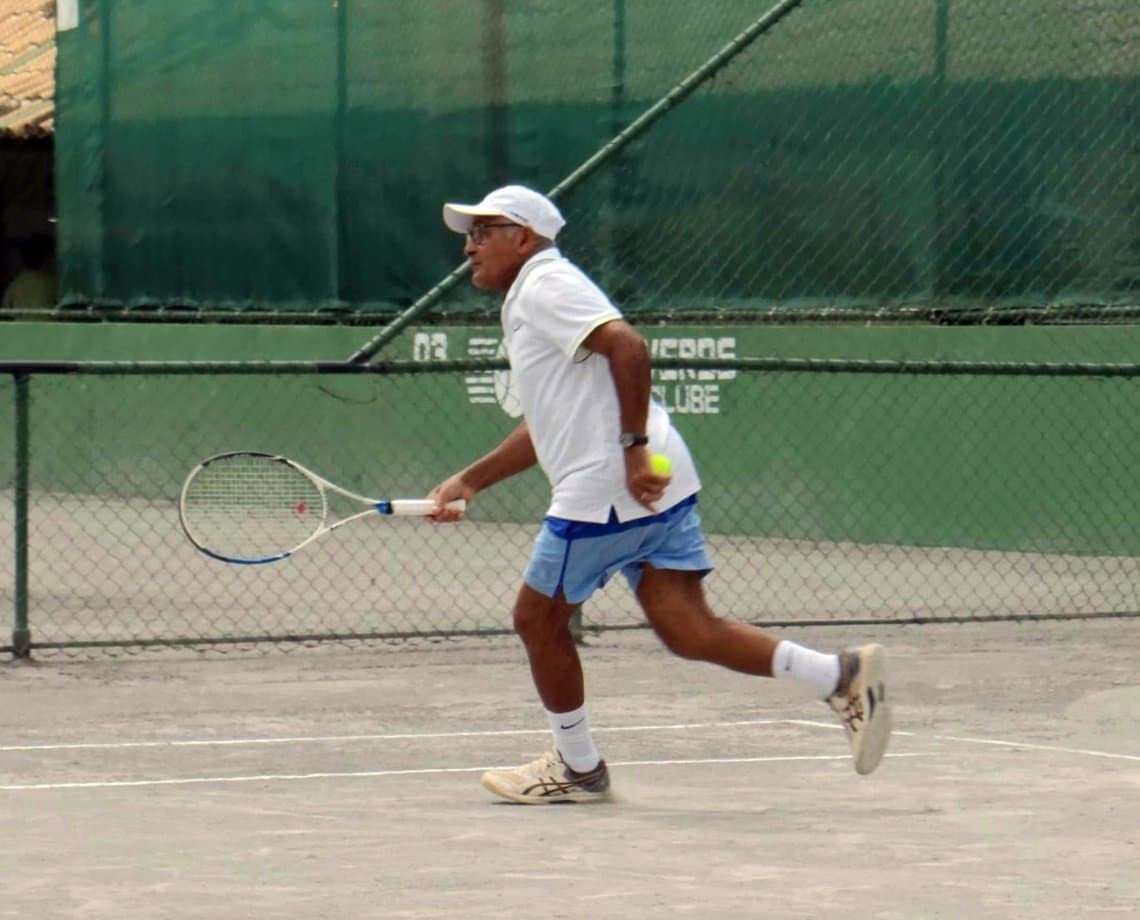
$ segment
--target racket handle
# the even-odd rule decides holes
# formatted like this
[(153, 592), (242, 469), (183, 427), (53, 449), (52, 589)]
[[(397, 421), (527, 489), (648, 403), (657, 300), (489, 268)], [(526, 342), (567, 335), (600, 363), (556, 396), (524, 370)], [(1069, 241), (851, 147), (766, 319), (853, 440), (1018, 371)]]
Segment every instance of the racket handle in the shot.
[[(432, 513), (436, 507), (435, 502), (429, 499), (401, 499), (383, 503), (388, 508), (380, 507), (381, 512), (395, 516), (426, 516)], [(445, 507), (451, 510), (463, 512), (466, 507), (466, 502), (460, 499), (448, 503)]]

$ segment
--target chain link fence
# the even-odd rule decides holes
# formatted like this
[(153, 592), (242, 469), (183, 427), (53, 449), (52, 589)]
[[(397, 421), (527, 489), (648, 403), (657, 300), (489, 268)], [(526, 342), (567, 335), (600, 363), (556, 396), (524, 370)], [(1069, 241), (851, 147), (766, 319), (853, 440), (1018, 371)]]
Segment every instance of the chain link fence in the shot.
[[(1140, 12), (1135, 0), (623, 0), (285, 4), (273, 12), (212, 0), (166, 5), (90, 0), (58, 39), (57, 193), (63, 307), (49, 318), (360, 326), (398, 317), (343, 365), (2, 365), (0, 431), (14, 433), (13, 450), (0, 450), (0, 527), (15, 538), (0, 560), (0, 604), (14, 611), (11, 649), (502, 633), (548, 493), (536, 470), (481, 496), (462, 525), (379, 519), (349, 526), (275, 566), (233, 568), (196, 554), (180, 533), (175, 505), (183, 476), (206, 455), (243, 448), (283, 453), (356, 492), (413, 498), (494, 444), (515, 424), (498, 409), (503, 380), (497, 331), (475, 329), (498, 305), (459, 281), (460, 242), (438, 219), (443, 200), (474, 200), (506, 180), (554, 191), (569, 223), (558, 243), (643, 327), (690, 322), (693, 334), (652, 336), (656, 392), (692, 446), (705, 483), (700, 506), (718, 570), (706, 582), (720, 613), (767, 624), (1131, 615), (1140, 612), (1140, 410), (1135, 358), (1140, 262)], [(613, 584), (586, 606), (587, 626), (621, 629), (641, 622), (625, 587)], [(388, 344), (430, 309), (466, 333), (415, 332), (414, 361), (392, 361)], [(60, 354), (56, 347), (14, 348), (31, 324), (9, 323), (0, 355)], [(749, 322), (746, 350), (716, 324)], [(129, 353), (156, 358), (153, 341)]]
[[(549, 493), (544, 477), (535, 469), (479, 495), (465, 522), (453, 525), (379, 518), (356, 522), (272, 566), (230, 566), (197, 554), (180, 531), (176, 504), (184, 476), (198, 461), (224, 450), (259, 449), (291, 456), (341, 486), (380, 498), (415, 497), (495, 444), (515, 423), (497, 408), (470, 402), (471, 381), (504, 370), (501, 362), (448, 362), (359, 367), (340, 365), (4, 365), (0, 386), (0, 429), (17, 434), (16, 450), (0, 458), (0, 527), (17, 538), (0, 559), (0, 607), (14, 611), (12, 648), (60, 648), (489, 634), (510, 631), (510, 608)], [(717, 567), (706, 583), (719, 613), (759, 623), (911, 622), (1140, 614), (1140, 494), (1134, 472), (1140, 449), (1140, 369), (1137, 365), (1034, 365), (770, 359), (659, 362), (658, 374), (696, 380), (727, 374), (721, 413), (674, 416), (695, 454), (705, 483), (699, 505)], [(624, 583), (612, 583), (585, 606), (587, 628), (627, 628), (643, 622)], [(750, 409), (746, 425), (733, 419), (737, 408)]]

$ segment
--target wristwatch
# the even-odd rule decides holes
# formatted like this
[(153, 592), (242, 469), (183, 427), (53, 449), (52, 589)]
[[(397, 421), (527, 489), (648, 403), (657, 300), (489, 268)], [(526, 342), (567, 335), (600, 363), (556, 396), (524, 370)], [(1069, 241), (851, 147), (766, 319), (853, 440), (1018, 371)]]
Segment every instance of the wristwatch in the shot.
[(623, 432), (619, 438), (619, 444), (626, 449), (636, 446), (646, 445), (650, 442), (648, 436), (637, 434), (630, 432)]

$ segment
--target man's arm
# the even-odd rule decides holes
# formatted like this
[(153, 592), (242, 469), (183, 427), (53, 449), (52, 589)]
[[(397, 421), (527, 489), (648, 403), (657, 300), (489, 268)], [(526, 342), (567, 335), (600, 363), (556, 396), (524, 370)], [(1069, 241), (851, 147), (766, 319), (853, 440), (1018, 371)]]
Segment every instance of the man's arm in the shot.
[[(617, 394), (621, 419), (621, 431), (645, 434), (648, 415), (650, 392), (650, 356), (645, 340), (626, 321), (615, 319), (596, 328), (583, 342), (584, 347), (607, 358)], [(614, 432), (615, 439), (622, 432)]]
[(526, 470), (537, 462), (537, 456), (525, 420), (519, 424), (497, 447), (462, 470), (440, 483), (428, 493), (427, 497), (435, 500), (437, 505), (435, 513), (430, 516), (432, 520), (443, 521), (458, 520), (463, 514), (445, 509), (446, 504), (459, 498), (471, 503), (477, 493), (503, 480)]
[[(584, 347), (603, 356), (608, 360), (619, 404), (621, 431), (612, 433), (615, 441), (622, 431), (646, 435), (651, 387), (651, 364), (649, 350), (645, 340), (625, 320), (615, 319), (598, 327), (583, 342)], [(661, 498), (671, 477), (655, 475), (650, 468), (648, 447), (639, 446), (625, 449), (626, 486), (631, 495), (643, 506), (655, 512), (654, 502)]]

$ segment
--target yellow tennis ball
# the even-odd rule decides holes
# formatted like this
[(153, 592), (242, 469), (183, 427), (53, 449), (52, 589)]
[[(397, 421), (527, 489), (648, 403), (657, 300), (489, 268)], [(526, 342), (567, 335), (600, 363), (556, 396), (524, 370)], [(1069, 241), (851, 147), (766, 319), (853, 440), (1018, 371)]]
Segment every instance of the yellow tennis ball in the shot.
[(672, 464), (670, 458), (663, 454), (653, 454), (650, 458), (650, 467), (652, 472), (658, 476), (667, 476), (671, 475)]

